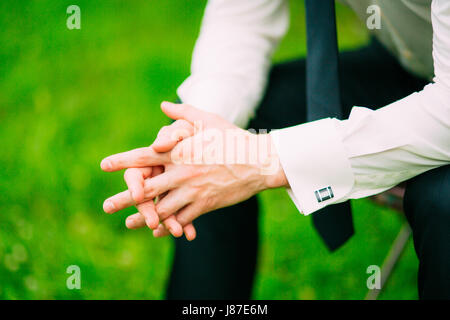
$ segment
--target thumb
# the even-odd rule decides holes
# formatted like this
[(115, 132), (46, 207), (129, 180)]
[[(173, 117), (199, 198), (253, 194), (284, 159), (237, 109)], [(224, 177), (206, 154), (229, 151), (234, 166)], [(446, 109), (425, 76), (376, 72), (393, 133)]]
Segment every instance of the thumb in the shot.
[(185, 104), (177, 104), (169, 102), (164, 101), (161, 105), (162, 111), (170, 118), (174, 120), (184, 119), (192, 124), (197, 121), (200, 121), (208, 119), (210, 115), (209, 113), (198, 109), (189, 105)]
[(178, 142), (194, 134), (194, 127), (188, 121), (184, 120), (177, 120), (170, 125), (162, 128), (159, 132), (156, 139), (152, 145), (153, 149), (157, 152), (167, 152), (172, 150)]

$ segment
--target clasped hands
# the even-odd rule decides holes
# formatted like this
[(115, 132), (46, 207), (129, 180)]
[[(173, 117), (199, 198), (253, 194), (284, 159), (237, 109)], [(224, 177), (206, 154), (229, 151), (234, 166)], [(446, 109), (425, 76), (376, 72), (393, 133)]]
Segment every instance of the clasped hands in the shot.
[(102, 160), (101, 167), (106, 173), (125, 169), (124, 177), (128, 189), (105, 200), (103, 207), (104, 211), (110, 214), (134, 205), (139, 211), (126, 219), (126, 226), (132, 230), (146, 226), (153, 230), (154, 237), (161, 237), (171, 234), (177, 238), (184, 234), (189, 241), (195, 239), (196, 231), (192, 222), (202, 214), (243, 201), (263, 190), (288, 185), (270, 136), (266, 134), (255, 134), (239, 128), (217, 115), (199, 110), (189, 105), (163, 102), (160, 107), (168, 117), (176, 121), (160, 130), (154, 143), (150, 146), (112, 155)]

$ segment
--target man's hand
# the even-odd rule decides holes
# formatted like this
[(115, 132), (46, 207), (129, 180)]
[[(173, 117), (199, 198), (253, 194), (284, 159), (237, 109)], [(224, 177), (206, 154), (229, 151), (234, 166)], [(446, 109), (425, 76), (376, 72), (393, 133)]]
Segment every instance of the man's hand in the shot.
[(145, 191), (144, 187), (145, 183), (145, 179), (159, 175), (163, 172), (164, 168), (160, 166), (154, 166), (156, 167), (136, 168), (127, 169), (124, 176), (130, 191), (130, 195), (136, 206), (139, 212), (129, 216), (126, 220), (126, 226), (130, 229), (135, 229), (143, 227), (147, 225), (150, 229), (154, 230), (158, 227), (166, 232), (170, 232), (174, 237), (179, 237), (184, 233), (187, 240), (192, 241), (196, 236), (196, 231), (192, 223), (182, 227), (178, 222), (173, 214), (159, 224), (159, 218), (155, 210), (155, 206), (154, 199), (148, 200), (144, 200), (145, 195)]
[[(158, 153), (152, 148), (141, 148), (108, 157), (102, 161), (102, 169), (106, 171), (115, 171), (127, 168), (139, 168), (163, 166), (165, 171), (155, 177), (144, 179), (144, 202), (162, 194), (166, 194), (156, 205), (156, 212), (162, 222), (175, 213), (177, 221), (185, 227), (201, 214), (240, 202), (265, 189), (288, 185), (269, 135), (255, 135), (237, 127), (218, 116), (199, 110), (187, 105), (178, 105), (166, 102), (162, 104), (163, 111), (173, 120), (184, 120), (200, 128), (194, 135), (178, 143), (171, 152)], [(105, 211), (112, 213), (132, 205), (133, 201), (121, 193), (110, 198), (106, 201), (113, 205)], [(155, 237), (168, 234), (161, 225), (154, 232)]]
[[(135, 204), (139, 212), (131, 215), (126, 220), (126, 226), (130, 229), (135, 229), (147, 226), (154, 231), (158, 226), (166, 232), (170, 232), (174, 237), (179, 237), (184, 233), (188, 241), (195, 239), (196, 235), (196, 231), (192, 223), (183, 227), (179, 224), (173, 215), (167, 218), (159, 225), (159, 218), (155, 210), (155, 206), (154, 199), (145, 200), (145, 179), (154, 177), (164, 172), (164, 166), (153, 166), (155, 167), (134, 168), (130, 168), (125, 171), (124, 179), (128, 187), (128, 192), (124, 192), (122, 196), (125, 198), (130, 197)], [(188, 122), (183, 120), (178, 120), (170, 125), (163, 127), (159, 132), (157, 137), (151, 147), (157, 152), (166, 152), (172, 150), (176, 143), (189, 136), (193, 135), (194, 129), (192, 125)], [(112, 203), (106, 200), (104, 204), (104, 210), (107, 212), (113, 210), (111, 207)], [(160, 199), (165, 195), (161, 195)]]

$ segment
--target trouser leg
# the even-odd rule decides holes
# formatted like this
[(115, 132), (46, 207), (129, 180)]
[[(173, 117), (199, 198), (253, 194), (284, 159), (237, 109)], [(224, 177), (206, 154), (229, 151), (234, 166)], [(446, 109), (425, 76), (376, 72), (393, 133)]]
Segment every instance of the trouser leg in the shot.
[(257, 258), (258, 236), (258, 205), (256, 196), (242, 203), (230, 207), (224, 208), (200, 217), (194, 222), (198, 235), (194, 241), (189, 242), (183, 237), (175, 240), (175, 255), (167, 293), (167, 299), (250, 299)]
[(450, 164), (424, 173), (408, 181), (404, 201), (405, 213), (413, 231), (414, 246), (419, 260), (418, 282), (419, 298), (424, 299), (450, 299)]

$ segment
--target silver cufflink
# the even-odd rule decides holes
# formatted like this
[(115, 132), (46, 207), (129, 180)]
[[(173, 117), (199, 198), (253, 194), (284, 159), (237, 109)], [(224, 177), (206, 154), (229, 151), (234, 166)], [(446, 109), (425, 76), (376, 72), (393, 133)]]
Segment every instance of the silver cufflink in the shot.
[(314, 192), (317, 200), (319, 203), (330, 199), (334, 197), (334, 195), (331, 186), (328, 186), (328, 187), (317, 190)]

